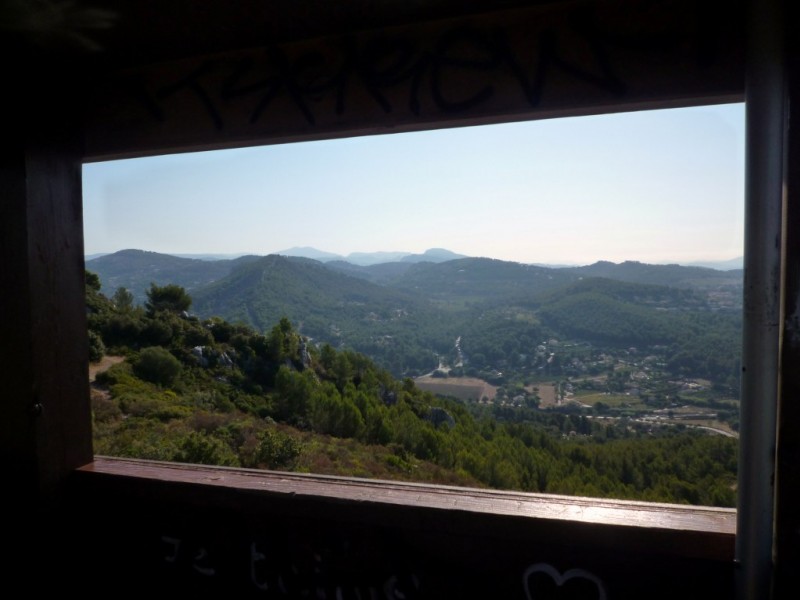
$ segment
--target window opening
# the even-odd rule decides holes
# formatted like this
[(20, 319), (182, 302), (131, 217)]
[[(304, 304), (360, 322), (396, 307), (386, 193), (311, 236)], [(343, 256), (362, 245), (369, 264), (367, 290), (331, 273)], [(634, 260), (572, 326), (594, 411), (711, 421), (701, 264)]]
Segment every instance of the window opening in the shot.
[(84, 165), (84, 200), (90, 340), (95, 452), (108, 455), (566, 494), (729, 506), (735, 502), (743, 228), (743, 105), (722, 105), (332, 140)]

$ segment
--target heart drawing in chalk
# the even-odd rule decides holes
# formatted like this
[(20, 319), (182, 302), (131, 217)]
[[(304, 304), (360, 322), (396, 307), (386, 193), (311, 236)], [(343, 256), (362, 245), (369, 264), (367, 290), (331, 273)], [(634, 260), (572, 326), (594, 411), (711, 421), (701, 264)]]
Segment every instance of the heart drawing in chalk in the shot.
[(538, 563), (528, 567), (523, 576), (523, 583), (527, 600), (607, 600), (607, 594), (604, 585), (600, 579), (591, 573), (582, 569), (570, 569), (562, 573), (552, 566), (545, 563)]

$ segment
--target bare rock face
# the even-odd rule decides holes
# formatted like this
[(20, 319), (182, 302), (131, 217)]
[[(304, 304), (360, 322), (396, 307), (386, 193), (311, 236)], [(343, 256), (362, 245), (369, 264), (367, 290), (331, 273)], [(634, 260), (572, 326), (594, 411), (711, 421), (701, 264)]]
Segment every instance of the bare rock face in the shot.
[(311, 358), (310, 354), (308, 350), (307, 342), (305, 339), (301, 339), (299, 350), (300, 357), (303, 369), (311, 368)]
[[(227, 368), (233, 368), (234, 362), (228, 352), (220, 351), (208, 346), (196, 346), (191, 350), (191, 354), (200, 366), (207, 368), (214, 366), (221, 366)], [(233, 354), (233, 349), (229, 352)]]

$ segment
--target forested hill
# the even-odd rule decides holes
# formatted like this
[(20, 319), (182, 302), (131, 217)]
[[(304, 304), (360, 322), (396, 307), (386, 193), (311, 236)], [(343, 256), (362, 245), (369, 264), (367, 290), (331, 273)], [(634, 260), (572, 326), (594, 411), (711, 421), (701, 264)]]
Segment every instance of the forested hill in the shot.
[(571, 268), (558, 269), (561, 271), (591, 277), (599, 277), (632, 283), (651, 284), (655, 285), (703, 289), (712, 286), (726, 285), (735, 286), (741, 285), (743, 274), (742, 269), (736, 270), (723, 271), (701, 267), (690, 267), (673, 264), (667, 265), (656, 265), (643, 263), (635, 261), (627, 261), (618, 264), (606, 261), (601, 261), (591, 265)]
[(381, 286), (331, 270), (320, 263), (310, 259), (270, 255), (247, 263), (219, 280), (194, 292), (196, 311), (202, 315), (218, 315), (234, 322), (243, 322), (262, 331), (283, 316), (302, 325), (303, 332), (313, 337), (330, 338), (332, 327), (342, 329), (359, 322), (389, 322), (407, 319), (419, 322), (420, 316), (431, 312), (426, 299), (402, 291)]
[(687, 346), (712, 338), (719, 341), (704, 350), (703, 355), (729, 359), (728, 374), (736, 370), (735, 355), (724, 348), (738, 348), (740, 336), (741, 320), (738, 313), (720, 314), (705, 309), (707, 305), (705, 299), (696, 292), (674, 288), (623, 283), (600, 279), (589, 279), (547, 295), (538, 312), (541, 322), (552, 330), (561, 332), (568, 337), (601, 344), (636, 345), (672, 344)]
[(247, 256), (231, 260), (205, 260), (185, 258), (159, 253), (133, 249), (129, 249), (106, 255), (87, 261), (88, 268), (99, 276), (104, 292), (110, 296), (117, 288), (123, 287), (130, 291), (138, 303), (143, 303), (146, 297), (145, 293), (151, 283), (162, 285), (172, 284), (179, 285), (190, 291), (224, 277), (237, 267), (257, 258), (253, 256)]
[(536, 296), (532, 301), (541, 305), (552, 305), (560, 303), (573, 296), (585, 294), (601, 294), (618, 301), (660, 309), (664, 311), (676, 311), (701, 310), (707, 307), (708, 303), (707, 297), (699, 291), (682, 287), (624, 282), (601, 277), (592, 277), (583, 279)]
[(388, 284), (395, 288), (413, 291), (439, 301), (460, 304), (469, 301), (495, 300), (505, 298), (517, 298), (524, 295), (531, 296), (576, 281), (580, 276), (560, 270), (486, 258), (465, 258), (436, 264), (428, 263), (421, 263), (414, 265)]

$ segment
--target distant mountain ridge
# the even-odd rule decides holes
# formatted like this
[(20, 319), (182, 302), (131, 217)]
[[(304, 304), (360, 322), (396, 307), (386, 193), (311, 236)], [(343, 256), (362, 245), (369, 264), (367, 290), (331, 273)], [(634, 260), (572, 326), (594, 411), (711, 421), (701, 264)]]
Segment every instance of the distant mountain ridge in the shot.
[(376, 252), (357, 252), (351, 253), (341, 259), (343, 261), (352, 264), (362, 266), (370, 266), (378, 264), (393, 263), (399, 262), (410, 254), (406, 252), (391, 252), (380, 251)]
[[(656, 265), (631, 261), (616, 263), (605, 261), (578, 267), (549, 267), (485, 258), (469, 258), (444, 249), (430, 249), (424, 253), (406, 255), (399, 261), (360, 265), (341, 259), (324, 261), (306, 257), (290, 257), (295, 260), (309, 261), (327, 270), (382, 286), (387, 286), (441, 301), (457, 301), (530, 296), (589, 277), (598, 277), (631, 283), (669, 286), (696, 289), (741, 286), (742, 270), (723, 271), (702, 267), (689, 267), (677, 265)], [(87, 268), (100, 276), (104, 292), (111, 294), (119, 287), (125, 287), (132, 291), (137, 301), (142, 302), (149, 284), (164, 285), (170, 283), (181, 285), (192, 293), (228, 276), (241, 266), (262, 260), (267, 257), (245, 256), (234, 259), (212, 260), (180, 257), (153, 252), (130, 249), (87, 260)], [(327, 257), (335, 255), (316, 252)]]
[(141, 303), (145, 298), (145, 291), (151, 283), (162, 285), (173, 283), (181, 286), (190, 291), (219, 279), (238, 266), (256, 258), (251, 256), (246, 256), (230, 260), (205, 260), (194, 258), (184, 258), (166, 254), (133, 249), (127, 249), (86, 261), (86, 268), (96, 273), (100, 278), (104, 293), (111, 295), (118, 287), (124, 287), (133, 293), (136, 300)]
[(341, 255), (320, 250), (307, 246), (302, 247), (294, 247), (273, 253), (282, 256), (308, 258), (322, 262), (325, 262), (333, 260), (343, 260), (346, 258)]
[(741, 270), (722, 271), (698, 266), (683, 266), (675, 264), (663, 265), (648, 264), (635, 261), (626, 261), (619, 264), (607, 261), (600, 261), (591, 265), (562, 269), (585, 276), (606, 278), (633, 283), (660, 285), (679, 287), (697, 287), (704, 288), (710, 285), (718, 285), (725, 284), (736, 285), (740, 283), (743, 275)]
[[(332, 262), (343, 262), (362, 267), (399, 262), (415, 263), (420, 262), (431, 262), (436, 263), (471, 257), (442, 248), (431, 248), (420, 254), (403, 251), (352, 252), (346, 255), (329, 252), (308, 246), (303, 246), (270, 253), (285, 256), (308, 258), (325, 263)], [(84, 259), (88, 262), (107, 256), (113, 256), (121, 252), (145, 252), (151, 255), (156, 254), (181, 258), (214, 261), (233, 260), (252, 255), (245, 253), (162, 253), (142, 250), (123, 250), (113, 253), (103, 253), (87, 254)], [(652, 267), (667, 267), (674, 266), (704, 268), (720, 271), (737, 271), (743, 269), (743, 256), (727, 260), (715, 261), (699, 261), (664, 264), (660, 263), (651, 263)], [(517, 263), (552, 269), (588, 268), (594, 265), (610, 265), (649, 264), (636, 261), (625, 261), (621, 263), (615, 263), (608, 261), (599, 261), (591, 265), (532, 263)]]
[(420, 254), (398, 251), (353, 252), (345, 256), (320, 250), (315, 248), (307, 247), (295, 247), (277, 252), (275, 254), (285, 256), (308, 258), (324, 262), (338, 261), (360, 266), (369, 266), (397, 262), (407, 262), (411, 263), (422, 262), (442, 262), (459, 258), (465, 258), (466, 255), (459, 254), (443, 248), (431, 248)]
[(691, 266), (711, 268), (712, 269), (725, 271), (734, 270), (743, 270), (744, 258), (740, 256), (729, 260), (713, 261), (696, 261), (684, 264), (684, 266)]
[(443, 248), (431, 248), (420, 254), (411, 254), (402, 258), (401, 261), (414, 263), (425, 262), (439, 263), (468, 257), (465, 255), (459, 254)]

